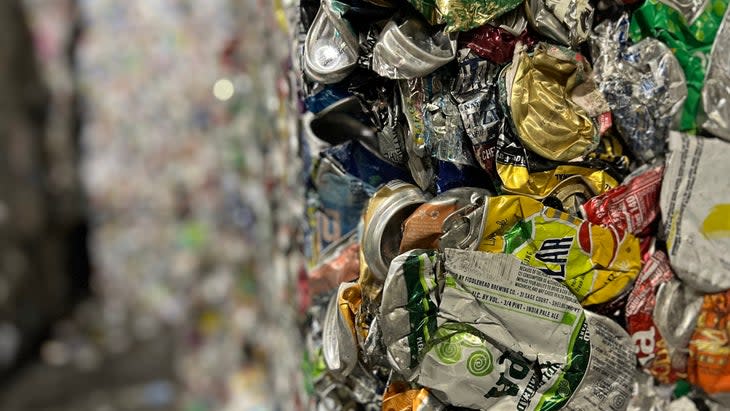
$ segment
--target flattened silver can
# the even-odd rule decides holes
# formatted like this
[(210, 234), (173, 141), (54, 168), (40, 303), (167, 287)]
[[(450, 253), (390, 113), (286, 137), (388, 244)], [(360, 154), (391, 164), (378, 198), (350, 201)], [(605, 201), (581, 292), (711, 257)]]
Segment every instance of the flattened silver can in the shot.
[(385, 279), (391, 260), (399, 254), (400, 245), (402, 237), (402, 224), (417, 208), (428, 200), (429, 196), (417, 187), (399, 180), (393, 180), (377, 191), (372, 197), (368, 205), (365, 215), (365, 228), (361, 242), (361, 249), (366, 263), (374, 276), (381, 280)]

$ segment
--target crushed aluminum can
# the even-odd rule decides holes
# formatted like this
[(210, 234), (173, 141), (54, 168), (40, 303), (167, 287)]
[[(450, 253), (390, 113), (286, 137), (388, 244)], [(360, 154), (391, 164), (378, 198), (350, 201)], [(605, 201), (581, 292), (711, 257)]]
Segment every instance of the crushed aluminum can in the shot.
[(322, 346), (324, 359), (329, 371), (338, 375), (345, 376), (349, 375), (355, 367), (358, 361), (358, 344), (355, 327), (354, 314), (359, 308), (361, 301), (360, 286), (356, 283), (343, 283), (332, 297), (328, 305), (323, 325)]
[(503, 27), (497, 27), (491, 24), (484, 25), (459, 35), (458, 43), (460, 49), (467, 48), (480, 57), (497, 64), (504, 64), (510, 62), (514, 54), (515, 45), (519, 42), (528, 47), (532, 47), (538, 40), (524, 28), (516, 33), (509, 30)]
[(317, 265), (309, 271), (307, 277), (308, 287), (308, 291), (312, 296), (331, 291), (337, 288), (341, 283), (355, 280), (359, 274), (359, 244), (357, 233), (353, 231), (330, 245), (326, 249), (321, 252)]
[(440, 411), (445, 409), (445, 406), (430, 393), (426, 388), (412, 387), (409, 383), (398, 381), (396, 382), (391, 382), (386, 389), (383, 395), (383, 400), (382, 411)]
[(435, 159), (456, 164), (477, 167), (477, 163), (467, 142), (462, 121), (458, 107), (450, 92), (452, 88), (451, 71), (443, 69), (419, 79), (418, 89), (424, 91), (418, 95), (424, 100), (421, 105), (423, 124), (423, 143), (426, 151)]
[(615, 229), (621, 237), (626, 232), (636, 235), (640, 235), (652, 224), (659, 214), (659, 197), (664, 167), (658, 166), (647, 170), (616, 187), (599, 196), (593, 197), (581, 206), (581, 212), (585, 219), (592, 223)]
[(483, 25), (503, 15), (519, 6), (522, 1), (512, 0), (496, 0), (484, 1), (462, 0), (408, 0), (416, 9), (424, 15), (429, 23), (433, 25), (445, 24), (445, 30), (448, 32), (461, 31), (466, 31)]
[(646, 38), (633, 45), (628, 44), (629, 14), (623, 14), (616, 22), (606, 21), (595, 28), (595, 34), (591, 39), (591, 50), (594, 57), (594, 75), (612, 110), (614, 124), (636, 157), (643, 161), (647, 162), (664, 155), (667, 133), (671, 127), (676, 127), (687, 95), (687, 85), (680, 63), (669, 48), (661, 42), (652, 38)]
[(487, 199), (483, 237), (477, 249), (488, 252), (512, 254), (524, 263), (537, 268), (546, 275), (566, 285), (584, 306), (608, 302), (622, 294), (631, 284), (638, 274), (641, 265), (639, 242), (633, 235), (628, 234), (620, 238), (611, 230), (544, 206), (538, 201), (522, 196), (496, 196)]
[(686, 352), (684, 359), (672, 354), (668, 345), (655, 322), (654, 313), (657, 302), (657, 290), (660, 285), (671, 281), (674, 276), (665, 253), (657, 250), (644, 265), (628, 298), (625, 310), (627, 329), (634, 343), (634, 349), (639, 365), (661, 383), (666, 384), (673, 383), (682, 378), (686, 378)]
[(412, 251), (395, 258), (386, 282), (383, 295), (383, 334), (392, 367), (428, 389), (438, 398), (453, 405), (479, 409), (621, 409), (628, 401), (633, 378), (632, 359), (628, 335), (609, 320), (583, 310), (569, 290), (540, 272), (507, 255), (447, 249), (442, 257), (434, 251)]
[(395, 179), (410, 180), (408, 171), (384, 158), (380, 153), (376, 152), (357, 141), (349, 141), (345, 143), (331, 147), (325, 150), (321, 155), (323, 158), (327, 158), (336, 163), (347, 173), (361, 180), (371, 187), (378, 187), (388, 181)]
[(466, 134), (471, 141), (474, 154), (480, 166), (489, 173), (493, 181), (498, 180), (494, 158), (496, 147), (496, 141), (500, 125), (500, 115), (498, 105), (498, 95), (497, 78), (500, 70), (500, 66), (477, 56), (468, 49), (463, 49), (458, 52), (459, 72), (451, 93), (458, 104), (458, 108)]
[(673, 52), (683, 69), (687, 86), (687, 94), (678, 129), (682, 131), (694, 133), (698, 127), (698, 118), (703, 113), (700, 105), (701, 95), (709, 53), (728, 5), (728, 0), (710, 0), (699, 16), (693, 22), (689, 22), (680, 12), (658, 0), (646, 0), (642, 6), (632, 12), (630, 31), (631, 38), (636, 44), (644, 37), (653, 37), (667, 45)]
[(584, 42), (588, 39), (593, 22), (593, 8), (587, 0), (526, 0), (525, 5), (525, 13), (530, 23), (539, 33), (567, 46), (575, 47)]
[[(508, 193), (518, 194), (541, 200), (549, 197), (564, 185), (580, 184), (590, 189), (591, 195), (600, 194), (619, 185), (616, 173), (611, 172), (612, 166), (602, 160), (596, 159), (589, 159), (583, 162), (559, 163), (546, 160), (527, 150), (518, 139), (506, 118), (500, 126), (500, 133), (497, 139), (495, 160), (496, 168), (501, 184), (501, 189)], [(576, 205), (573, 201), (565, 207), (560, 203), (561, 209), (570, 209)], [(549, 202), (545, 205), (557, 206)]]
[(405, 146), (408, 159), (407, 164), (413, 179), (422, 190), (427, 191), (432, 187), (435, 174), (429, 153), (426, 147), (426, 127), (424, 115), (427, 102), (422, 78), (407, 80), (398, 81), (402, 105), (408, 126), (405, 138)]
[(499, 28), (513, 35), (518, 37), (523, 34), (527, 34), (528, 21), (523, 8), (518, 7), (490, 22), (492, 26)]
[[(417, 208), (405, 221), (403, 225), (403, 235), (400, 246), (400, 253), (414, 249), (463, 248), (454, 246), (462, 242), (479, 238), (484, 217), (479, 211), (483, 213), (485, 198), (490, 194), (488, 190), (466, 187), (462, 187), (449, 190), (435, 197)], [(443, 239), (448, 245), (440, 246)], [(466, 234), (475, 233), (471, 238)], [(450, 229), (454, 229), (454, 233), (450, 233)]]
[(364, 218), (365, 224), (361, 244), (362, 253), (366, 263), (373, 275), (381, 281), (385, 279), (391, 260), (398, 255), (402, 236), (401, 226), (413, 211), (428, 200), (428, 196), (415, 186), (401, 181), (396, 180), (390, 182), (378, 190), (372, 197), (366, 209)]
[[(654, 381), (653, 377), (641, 371), (637, 370), (635, 373), (635, 379), (632, 398), (627, 407), (626, 411), (667, 411), (672, 397), (674, 385), (658, 384)], [(693, 408), (682, 408), (682, 410), (691, 411), (696, 411), (696, 407)]]
[(730, 257), (728, 253), (730, 246), (730, 187), (727, 177), (730, 173), (728, 159), (730, 155), (730, 143), (722, 140), (691, 136), (674, 131), (669, 134), (669, 156), (666, 164), (660, 199), (663, 228), (663, 236), (666, 240), (669, 259), (673, 269), (678, 278), (695, 289), (709, 293), (722, 291), (730, 288)]
[(505, 111), (509, 112), (517, 135), (526, 148), (547, 159), (557, 161), (567, 161), (579, 159), (596, 149), (600, 140), (600, 134), (608, 128), (610, 121), (610, 111), (607, 103), (591, 78), (591, 67), (582, 55), (565, 49), (539, 42), (532, 56), (525, 49), (515, 50), (515, 59), (500, 77), (500, 92), (506, 99)]
[(316, 136), (332, 145), (338, 145), (351, 140), (357, 140), (375, 152), (379, 149), (374, 130), (358, 119), (357, 115), (362, 112), (360, 102), (356, 96), (348, 96), (328, 106), (315, 115), (311, 122), (310, 127), (312, 131)]
[(711, 0), (659, 0), (664, 4), (679, 12), (689, 24), (694, 23), (709, 3)]
[(319, 10), (311, 26), (308, 31), (304, 46), (304, 61), (303, 66), (305, 74), (314, 81), (327, 84), (339, 82), (355, 69), (358, 57), (358, 40), (356, 34), (347, 21), (342, 18), (341, 11), (336, 8), (342, 4), (336, 0), (322, 0)]
[(317, 191), (313, 198), (308, 211), (309, 217), (317, 228), (314, 234), (314, 249), (312, 255), (315, 262), (319, 259), (319, 255), (329, 246), (357, 227), (362, 211), (367, 204), (369, 198), (375, 191), (373, 187), (354, 176), (346, 172), (338, 162), (328, 157), (323, 157), (320, 161), (312, 178), (313, 184)]
[(635, 361), (629, 336), (618, 324), (607, 318), (589, 311), (585, 311), (591, 342), (591, 360), (584, 378), (574, 396), (568, 403), (564, 409), (568, 411), (599, 410), (623, 410), (629, 405), (634, 378), (634, 367)]
[(719, 293), (705, 295), (703, 301), (694, 333), (689, 344), (689, 359), (688, 372), (690, 382), (698, 386), (710, 395), (725, 394), (730, 392), (730, 346), (730, 334), (727, 326), (730, 315), (730, 290)]
[(656, 305), (653, 312), (653, 319), (659, 333), (663, 336), (671, 356), (672, 365), (677, 364), (678, 368), (686, 369), (689, 342), (695, 329), (704, 294), (694, 290), (674, 278), (669, 281), (659, 285), (656, 295)]
[(456, 46), (456, 34), (448, 34), (438, 31), (431, 35), (427, 35), (431, 28), (419, 18), (410, 18), (402, 22), (390, 21), (383, 29), (374, 47), (372, 55), (372, 69), (381, 76), (392, 79), (406, 79), (426, 76), (455, 58)]
[(726, 49), (730, 43), (730, 14), (725, 13), (711, 50), (709, 64), (702, 91), (702, 103), (706, 119), (702, 124), (702, 128), (715, 135), (726, 140), (730, 140), (730, 52)]

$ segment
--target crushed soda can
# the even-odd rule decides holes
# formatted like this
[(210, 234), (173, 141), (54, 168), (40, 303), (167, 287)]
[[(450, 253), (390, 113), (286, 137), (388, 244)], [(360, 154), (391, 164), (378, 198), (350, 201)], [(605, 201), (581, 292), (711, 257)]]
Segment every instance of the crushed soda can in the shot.
[(368, 205), (364, 215), (364, 229), (361, 241), (361, 249), (367, 266), (374, 276), (382, 281), (386, 276), (391, 261), (399, 252), (402, 236), (401, 226), (406, 219), (420, 206), (428, 200), (428, 196), (415, 186), (394, 179), (374, 193)]
[(725, 291), (720, 293), (705, 295), (699, 314), (697, 325), (689, 345), (690, 352), (688, 369), (689, 381), (700, 387), (706, 392), (713, 395), (730, 393), (730, 347), (727, 323), (730, 312), (730, 292)]
[(512, 0), (498, 0), (484, 1), (462, 0), (408, 0), (427, 20), (430, 24), (435, 25), (445, 24), (446, 32), (465, 31), (481, 26), (514, 9), (520, 5), (522, 1)]
[(487, 190), (468, 187), (461, 187), (452, 189), (440, 194), (418, 207), (403, 223), (402, 236), (400, 247), (401, 253), (414, 249), (425, 249), (454, 248), (469, 249), (475, 246), (481, 235), (483, 227), (486, 197), (490, 194)]
[(653, 318), (659, 332), (663, 336), (671, 356), (672, 364), (677, 364), (679, 368), (685, 368), (689, 343), (695, 329), (704, 294), (687, 286), (675, 278), (659, 285), (656, 295), (656, 303), (653, 313)]
[(487, 252), (512, 254), (524, 263), (537, 268), (546, 275), (566, 285), (584, 306), (608, 302), (620, 295), (631, 285), (638, 274), (641, 265), (639, 242), (631, 233), (620, 237), (613, 231), (543, 205), (538, 201), (522, 196), (498, 196), (488, 198), (483, 236), (478, 249)]
[(717, 139), (690, 136), (679, 132), (671, 132), (669, 136), (669, 150), (660, 197), (663, 227), (663, 235), (666, 240), (669, 259), (673, 269), (678, 278), (695, 289), (706, 292), (718, 292), (730, 288), (730, 261), (727, 251), (730, 247), (730, 190), (727, 183), (728, 167), (727, 159), (730, 154), (730, 143)]
[(619, 186), (610, 190), (603, 194), (592, 198), (580, 207), (583, 217), (592, 223), (616, 230), (620, 236), (627, 232), (637, 236), (641, 234), (652, 224), (659, 214), (659, 196), (664, 169), (663, 165), (646, 170), (630, 179)]
[(496, 141), (501, 122), (498, 104), (498, 90), (497, 79), (501, 66), (477, 56), (467, 48), (458, 51), (459, 72), (451, 92), (458, 104), (458, 108), (463, 126), (466, 134), (470, 139), (475, 157), (481, 167), (490, 174), (493, 180), (497, 180), (495, 160)]
[(593, 8), (587, 0), (526, 0), (525, 5), (525, 13), (531, 25), (541, 34), (567, 46), (575, 47), (584, 42), (588, 39), (593, 22)]
[(429, 152), (427, 151), (425, 109), (427, 102), (423, 79), (402, 80), (398, 82), (403, 109), (408, 125), (404, 143), (408, 159), (407, 165), (413, 179), (422, 190), (427, 191), (433, 187), (434, 171)]
[(596, 27), (590, 43), (594, 61), (594, 74), (599, 86), (610, 106), (616, 128), (635, 156), (646, 163), (657, 157), (663, 157), (669, 128), (677, 125), (687, 94), (687, 87), (681, 65), (670, 49), (664, 43), (652, 38), (646, 38), (632, 45), (628, 44), (629, 19), (628, 14), (624, 14), (615, 22), (607, 20)]
[[(621, 175), (615, 172), (613, 167), (607, 162), (597, 159), (589, 159), (588, 161), (564, 163), (548, 161), (526, 149), (516, 136), (506, 118), (500, 126), (500, 133), (497, 139), (495, 160), (496, 168), (501, 184), (501, 189), (506, 192), (523, 195), (542, 200), (562, 192), (561, 197), (568, 198), (572, 192), (585, 195), (583, 200), (587, 200), (586, 191), (592, 196), (603, 193), (608, 190), (619, 185)], [(560, 200), (550, 205), (578, 215), (580, 203), (567, 204), (565, 208)], [(561, 188), (569, 187), (567, 192)]]
[(433, 30), (419, 18), (411, 17), (402, 22), (390, 21), (383, 29), (372, 53), (372, 69), (381, 76), (393, 79), (405, 79), (421, 77), (431, 73), (455, 58), (456, 46), (456, 35), (437, 31), (429, 36), (428, 32)]
[(437, 399), (425, 388), (416, 388), (405, 382), (393, 382), (388, 385), (383, 395), (382, 411), (437, 411), (444, 410), (445, 406)]
[(538, 43), (532, 56), (523, 49), (516, 50), (514, 61), (504, 71), (500, 79), (500, 92), (506, 100), (505, 111), (509, 113), (517, 135), (526, 148), (547, 159), (557, 161), (568, 161), (581, 158), (597, 148), (600, 140), (600, 134), (610, 126), (610, 109), (591, 77), (590, 65), (583, 56), (572, 51), (543, 43)]
[(702, 115), (701, 98), (701, 92), (707, 67), (708, 56), (728, 5), (728, 0), (709, 0), (698, 17), (692, 21), (688, 21), (681, 12), (657, 0), (647, 0), (644, 4), (632, 13), (630, 31), (631, 40), (638, 43), (642, 38), (651, 37), (658, 39), (668, 46), (673, 52), (683, 69), (687, 86), (687, 96), (681, 116), (679, 127), (679, 131), (695, 132), (698, 127), (697, 118)]
[(359, 242), (356, 231), (353, 231), (330, 245), (326, 249), (321, 251), (319, 263), (307, 273), (308, 291), (312, 296), (331, 291), (337, 288), (339, 284), (355, 280), (359, 274)]
[(686, 355), (684, 359), (673, 356), (668, 345), (657, 326), (653, 315), (657, 302), (656, 294), (659, 286), (670, 281), (674, 277), (666, 253), (657, 250), (644, 265), (628, 298), (625, 313), (626, 317), (627, 329), (634, 343), (634, 350), (640, 366), (660, 382), (664, 384), (674, 383), (681, 378), (686, 378)]
[(359, 45), (356, 34), (347, 21), (342, 18), (342, 4), (336, 0), (322, 0), (319, 10), (313, 22), (308, 31), (304, 46), (303, 60), (304, 58), (303, 69), (307, 76), (314, 81), (327, 84), (339, 82), (354, 70), (357, 62)]
[(535, 37), (527, 31), (525, 27), (515, 33), (504, 27), (498, 27), (491, 24), (486, 24), (472, 30), (460, 34), (458, 39), (459, 49), (467, 48), (480, 57), (497, 64), (504, 64), (510, 62), (514, 54), (515, 45), (519, 42), (529, 48), (533, 46), (537, 41)]
[(730, 15), (725, 13), (711, 50), (707, 72), (702, 91), (702, 104), (706, 118), (702, 123), (702, 129), (706, 130), (714, 135), (730, 141), (730, 108), (729, 104), (730, 98), (730, 56), (726, 48), (730, 43), (730, 29), (728, 22)]
[(344, 376), (349, 375), (356, 366), (358, 359), (358, 348), (357, 333), (355, 327), (354, 312), (358, 311), (361, 301), (360, 286), (356, 283), (341, 283), (337, 292), (332, 297), (327, 307), (323, 326), (322, 343), (323, 357), (329, 371)]
[(620, 409), (628, 403), (633, 378), (631, 346), (627, 334), (619, 327), (603, 317), (584, 311), (569, 290), (540, 272), (508, 255), (446, 249), (443, 256), (433, 251), (415, 250), (396, 257), (384, 287), (382, 308), (383, 335), (392, 367), (428, 389), (438, 398), (453, 405), (479, 409), (603, 409)]
[(333, 243), (355, 229), (359, 222), (361, 213), (374, 191), (373, 187), (354, 176), (346, 172), (338, 162), (328, 157), (323, 157), (319, 163), (313, 177), (313, 184), (317, 191), (312, 196), (312, 203), (308, 209), (309, 218), (313, 220), (313, 225), (317, 228), (314, 234), (314, 248), (312, 256), (314, 261), (318, 260), (320, 253)]

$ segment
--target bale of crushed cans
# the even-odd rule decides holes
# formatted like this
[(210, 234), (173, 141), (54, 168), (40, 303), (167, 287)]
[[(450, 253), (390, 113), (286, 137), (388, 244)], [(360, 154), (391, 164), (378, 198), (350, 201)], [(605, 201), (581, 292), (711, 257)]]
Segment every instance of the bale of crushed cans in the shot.
[(292, 78), (300, 94), (300, 150), (307, 179), (307, 214), (304, 244), (310, 266), (300, 286), (304, 311), (304, 368), (309, 410), (702, 410), (730, 408), (730, 185), (730, 129), (727, 0), (600, 0), (303, 0), (294, 6), (299, 26), (293, 37)]

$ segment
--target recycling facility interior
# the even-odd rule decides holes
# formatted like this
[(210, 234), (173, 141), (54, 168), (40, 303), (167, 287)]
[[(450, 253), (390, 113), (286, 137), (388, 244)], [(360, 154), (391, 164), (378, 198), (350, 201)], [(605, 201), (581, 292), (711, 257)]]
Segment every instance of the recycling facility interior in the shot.
[(0, 376), (0, 411), (31, 411), (480, 410), (718, 411), (730, 408), (730, 184), (730, 66), (727, 0), (3, 0), (0, 4)]

